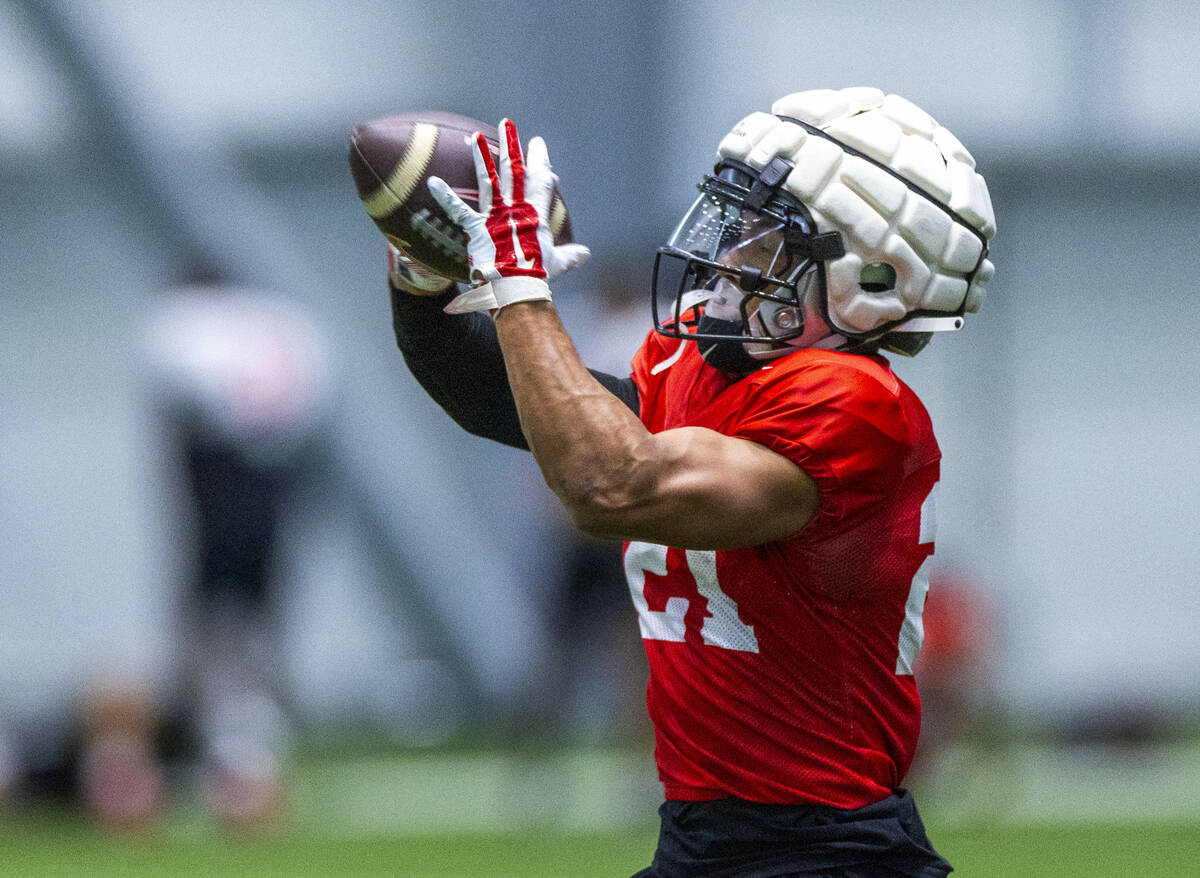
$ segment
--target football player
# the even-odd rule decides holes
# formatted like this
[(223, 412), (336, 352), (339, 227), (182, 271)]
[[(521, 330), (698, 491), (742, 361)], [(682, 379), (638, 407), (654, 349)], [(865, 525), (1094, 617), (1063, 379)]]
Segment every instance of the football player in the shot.
[(580, 246), (555, 247), (545, 222), (554, 180), (543, 141), (534, 137), (524, 156), (512, 121), (502, 121), (499, 168), (477, 137), (478, 213), (434, 177), (428, 187), (467, 236), (474, 287), (461, 293), (399, 252), (392, 252), (392, 297), (398, 345), (422, 386), (467, 430), (533, 452), (547, 482), (583, 531), (625, 539), (624, 564), (649, 662), (648, 708), (656, 730), (656, 760), (665, 791), (658, 852), (642, 876), (944, 876), (951, 868), (932, 848), (910, 794), (901, 785), (916, 745), (921, 710), (911, 667), (922, 640), (922, 613), (933, 546), (940, 451), (921, 401), (892, 371), (882, 352), (915, 355), (937, 331), (956, 329), (981, 305), (993, 268), (986, 255), (995, 224), (987, 190), (970, 154), (951, 133), (912, 103), (874, 88), (797, 92), (740, 121), (719, 144), (716, 166), (654, 264), (654, 328), (634, 357), (630, 378), (589, 372), (554, 312), (547, 279), (587, 257)]

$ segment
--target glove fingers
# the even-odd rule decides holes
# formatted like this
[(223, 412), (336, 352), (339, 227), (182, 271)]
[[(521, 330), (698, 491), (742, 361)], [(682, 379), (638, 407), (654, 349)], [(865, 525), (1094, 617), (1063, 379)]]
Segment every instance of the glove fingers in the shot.
[(509, 119), (502, 119), (498, 127), (500, 144), (499, 153), (499, 170), (500, 190), (504, 203), (512, 204), (512, 171), (506, 127)]
[(555, 249), (563, 258), (566, 268), (573, 268), (582, 264), (590, 257), (591, 253), (590, 249), (585, 245), (573, 243), (563, 245)]
[(525, 163), (526, 167), (525, 180), (526, 198), (538, 212), (539, 217), (549, 220), (550, 207), (556, 182), (556, 177), (552, 170), (545, 141), (539, 136), (535, 136), (530, 141)]
[(501, 156), (500, 177), (502, 189), (506, 202), (510, 204), (525, 200), (525, 166), (516, 127), (512, 120), (505, 118), (500, 122)]
[(481, 210), (485, 216), (490, 215), (490, 211), (503, 204), (500, 180), (485, 137), (481, 133), (475, 132), (475, 147), (473, 154), (477, 181), (480, 189), (479, 202)]
[(590, 256), (590, 249), (584, 245), (571, 243), (560, 245), (553, 248), (553, 257), (548, 268), (548, 276), (553, 277), (563, 273), (584, 263)]
[[(500, 180), (504, 181), (504, 193), (510, 205), (526, 200), (526, 165), (521, 150), (521, 141), (518, 137), (516, 123), (510, 119), (500, 120)], [(509, 178), (504, 180), (507, 173)]]
[(455, 313), (501, 307), (512, 302), (550, 298), (543, 278), (559, 274), (584, 262), (591, 252), (579, 243), (555, 247), (548, 223), (549, 215), (557, 180), (551, 168), (544, 139), (535, 137), (530, 141), (528, 159), (523, 155), (515, 124), (507, 118), (500, 122), (499, 170), (484, 137), (476, 131), (473, 158), (479, 190), (480, 212), (473, 211), (441, 178), (431, 177), (428, 184), (431, 194), (452, 221), (466, 232), (468, 239), (467, 253), (472, 281), (504, 285), (504, 298), (487, 289), (457, 299), (445, 310)]
[(465, 228), (470, 224), (473, 218), (478, 218), (480, 215), (470, 208), (450, 187), (446, 182), (439, 177), (434, 176), (429, 178), (427, 185), (431, 195), (456, 225)]

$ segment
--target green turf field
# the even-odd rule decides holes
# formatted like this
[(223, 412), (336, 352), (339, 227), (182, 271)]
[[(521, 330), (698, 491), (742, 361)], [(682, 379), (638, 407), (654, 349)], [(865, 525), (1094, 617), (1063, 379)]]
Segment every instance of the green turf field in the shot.
[(961, 875), (1003, 878), (1021, 876), (1059, 878), (1155, 878), (1159, 876), (1200, 876), (1200, 824), (1085, 824), (1079, 825), (989, 826), (982, 825), (945, 830), (929, 827), (932, 840)]
[[(654, 844), (653, 829), (604, 833), (527, 832), (483, 835), (431, 835), (344, 839), (286, 835), (264, 840), (229, 842), (205, 831), (170, 830), (150, 839), (119, 841), (101, 838), (81, 824), (69, 820), (33, 821), (0, 824), (0, 875), (105, 878), (141, 878), (147, 876), (258, 878), (311, 875), (320, 876), (415, 878), (460, 878), (464, 876), (585, 878), (628, 875), (647, 863)], [(1087, 825), (1073, 826), (975, 826), (941, 830), (931, 825), (931, 836), (963, 876), (1007, 878), (1050, 875), (1054, 878), (1141, 878), (1200, 876), (1200, 824)]]
[[(144, 878), (148, 876), (223, 878), (273, 878), (277, 876), (388, 876), (392, 878), (600, 878), (626, 878), (650, 862), (655, 842), (654, 810), (662, 797), (648, 749), (532, 752), (469, 748), (424, 752), (307, 755), (291, 768), (287, 813), (279, 832), (254, 841), (224, 837), (202, 810), (197, 796), (180, 789), (163, 824), (145, 837), (123, 840), (104, 837), (78, 817), (63, 811), (0, 817), (0, 878)], [(1122, 754), (1032, 744), (971, 754), (939, 780), (929, 777), (917, 795), (933, 843), (967, 878), (1200, 878), (1200, 746), (1193, 742)]]

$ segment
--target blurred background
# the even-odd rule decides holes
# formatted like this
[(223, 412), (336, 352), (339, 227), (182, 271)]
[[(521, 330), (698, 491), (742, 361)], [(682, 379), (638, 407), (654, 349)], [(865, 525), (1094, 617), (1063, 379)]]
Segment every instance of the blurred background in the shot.
[(101, 825), (124, 833), (171, 820), (355, 834), (636, 830), (640, 843), (613, 842), (631, 871), (649, 860), (658, 797), (641, 703), (645, 670), (616, 550), (575, 538), (528, 456), (461, 433), (409, 378), (391, 336), (383, 241), (358, 203), (345, 161), (351, 126), (390, 113), (440, 108), (495, 123), (504, 114), (548, 140), (577, 234), (595, 256), (556, 285), (556, 303), (590, 366), (621, 374), (650, 323), (647, 290), (653, 253), (686, 209), (722, 135), (742, 116), (793, 90), (863, 84), (906, 95), (956, 133), (977, 158), (996, 205), (995, 281), (984, 311), (897, 369), (929, 405), (944, 453), (938, 557), (927, 627), (927, 727), (913, 783), (926, 789), (932, 838), (972, 844), (956, 827), (1112, 822), (1186, 827), (1168, 835), (1200, 854), (1200, 393), (1200, 352), (1186, 305), (1200, 215), (1200, 115), (1195, 114), (1200, 8), (1143, 2), (715, 2), (489, 2), (0, 0), (0, 797), (16, 820), (39, 800), (79, 802)]

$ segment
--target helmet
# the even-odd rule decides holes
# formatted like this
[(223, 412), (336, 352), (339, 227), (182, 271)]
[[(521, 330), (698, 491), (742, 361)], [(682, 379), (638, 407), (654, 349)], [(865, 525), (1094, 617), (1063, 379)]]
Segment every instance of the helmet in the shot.
[(867, 351), (882, 348), (911, 356), (921, 350), (935, 331), (960, 329), (965, 313), (979, 311), (995, 269), (986, 256), (995, 225), (988, 189), (970, 154), (951, 133), (906, 99), (870, 87), (798, 92), (775, 101), (771, 113), (754, 112), (740, 121), (720, 143), (715, 171), (700, 184), (701, 195), (656, 257), (652, 297), (656, 330), (666, 336), (698, 340), (707, 360), (732, 372), (748, 372), (766, 360), (803, 346)]

